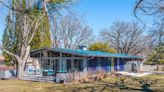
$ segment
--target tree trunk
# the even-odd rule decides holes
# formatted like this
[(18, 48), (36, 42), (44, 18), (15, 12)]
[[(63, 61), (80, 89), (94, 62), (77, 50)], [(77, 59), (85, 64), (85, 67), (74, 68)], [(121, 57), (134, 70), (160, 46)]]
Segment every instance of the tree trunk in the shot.
[(18, 79), (22, 79), (22, 78), (24, 74), (24, 69), (25, 65), (22, 59), (19, 59), (18, 64), (17, 68), (18, 67), (17, 73), (17, 77)]
[(18, 76), (18, 71), (17, 73), (18, 69), (18, 62), (15, 62), (15, 66), (16, 72), (16, 76)]

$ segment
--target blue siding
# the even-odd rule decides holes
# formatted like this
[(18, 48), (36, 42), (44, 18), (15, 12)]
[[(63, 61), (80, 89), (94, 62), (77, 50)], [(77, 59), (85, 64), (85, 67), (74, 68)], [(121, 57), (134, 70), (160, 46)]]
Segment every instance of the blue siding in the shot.
[(89, 60), (88, 63), (88, 69), (90, 72), (94, 72), (98, 71), (98, 60), (96, 59), (91, 59), (93, 60)]
[(109, 58), (101, 58), (101, 63), (100, 61), (101, 67), (101, 68), (103, 71), (107, 72), (111, 71), (110, 62), (108, 59)]
[(119, 69), (120, 71), (124, 71), (124, 60), (123, 59), (119, 59)]
[(118, 65), (117, 61), (118, 63), (117, 58), (115, 58), (114, 61), (114, 70), (117, 71), (118, 71), (118, 66), (117, 63)]

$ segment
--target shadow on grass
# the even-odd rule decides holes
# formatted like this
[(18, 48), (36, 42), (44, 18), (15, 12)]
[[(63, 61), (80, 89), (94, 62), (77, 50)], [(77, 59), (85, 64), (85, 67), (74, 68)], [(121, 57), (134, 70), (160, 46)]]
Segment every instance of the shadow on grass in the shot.
[[(149, 81), (151, 80), (146, 80), (134, 78), (130, 78), (134, 81), (135, 81), (139, 82), (141, 86), (139, 86), (140, 88), (130, 87), (129, 88), (125, 82), (124, 83), (125, 78), (124, 80), (120, 80), (114, 83), (111, 83), (103, 81), (101, 82), (105, 84), (100, 84), (103, 85), (107, 88), (107, 87), (120, 89), (121, 90), (131, 90), (135, 91), (150, 92), (155, 92), (149, 88), (151, 87), (149, 86), (156, 84), (157, 80), (153, 80)], [(136, 86), (135, 84), (134, 86)]]
[(132, 80), (136, 82), (136, 81), (140, 83), (140, 87), (139, 85), (140, 88), (135, 88), (136, 86), (135, 84), (134, 87), (131, 87), (127, 86), (127, 84), (123, 81), (125, 80), (121, 80), (114, 82), (116, 83), (111, 83), (104, 81), (100, 81), (97, 83), (94, 84), (98, 86), (85, 87), (81, 88), (76, 88), (71, 91), (73, 92), (79, 92), (80, 90), (84, 90), (86, 92), (94, 92), (96, 91), (101, 92), (107, 90), (108, 88), (110, 92), (111, 91), (114, 89), (119, 90), (117, 91), (125, 90), (137, 92), (136, 91), (142, 92), (140, 91), (145, 92), (155, 92), (149, 88), (151, 87), (149, 86), (156, 84), (156, 82), (157, 80), (150, 81), (150, 80), (139, 79), (135, 78), (131, 78)]
[[(106, 91), (113, 92), (122, 92), (120, 91), (128, 92), (126, 91), (133, 92), (154, 92), (154, 90), (150, 89), (151, 86), (155, 84), (157, 84), (158, 79), (152, 80), (140, 78), (132, 78), (134, 77), (122, 78), (120, 76), (119, 80), (116, 81), (112, 83), (108, 82), (110, 81), (104, 80), (98, 81), (90, 83), (84, 83), (77, 85), (62, 85), (61, 87), (57, 86), (51, 87), (48, 89), (55, 90), (61, 90), (63, 92), (101, 92), (105, 91), (106, 92)], [(130, 80), (130, 81), (127, 80), (131, 79)]]

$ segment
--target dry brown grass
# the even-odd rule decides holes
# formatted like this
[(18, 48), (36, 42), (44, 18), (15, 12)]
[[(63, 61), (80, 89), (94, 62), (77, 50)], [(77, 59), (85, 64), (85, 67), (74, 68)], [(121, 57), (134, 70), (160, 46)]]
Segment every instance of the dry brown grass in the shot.
[[(104, 79), (98, 81), (86, 83), (79, 83), (75, 82), (64, 84), (49, 83), (35, 82), (26, 81), (16, 80), (0, 80), (0, 92), (92, 92), (90, 91), (99, 92), (125, 92), (129, 91), (132, 92), (136, 92), (147, 91), (145, 90), (152, 92), (150, 91), (162, 92), (164, 89), (164, 76), (150, 75), (152, 76), (141, 77), (143, 78), (137, 78), (122, 76), (116, 77), (118, 76), (112, 77), (108, 76)], [(146, 88), (146, 85), (150, 85), (148, 86)]]

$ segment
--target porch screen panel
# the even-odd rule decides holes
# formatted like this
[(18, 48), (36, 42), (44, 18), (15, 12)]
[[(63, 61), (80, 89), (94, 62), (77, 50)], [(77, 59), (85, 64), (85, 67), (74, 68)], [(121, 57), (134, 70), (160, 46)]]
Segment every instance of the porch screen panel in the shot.
[(67, 64), (66, 60), (59, 60), (59, 62), (57, 66), (58, 66), (58, 72), (65, 73), (63, 72), (67, 72)]
[(62, 60), (62, 72), (67, 72), (67, 64), (66, 60)]
[(56, 61), (56, 72), (60, 72), (60, 60), (58, 58)]
[(51, 69), (51, 62), (49, 58), (47, 61), (47, 64), (46, 69)]
[(108, 58), (109, 66), (109, 72), (113, 71), (112, 70), (112, 58)]
[(68, 73), (70, 71), (72, 71), (71, 60), (72, 59), (68, 59), (67, 62), (67, 69)]

